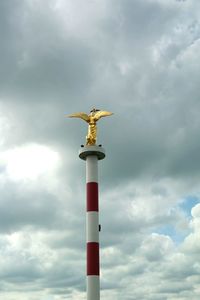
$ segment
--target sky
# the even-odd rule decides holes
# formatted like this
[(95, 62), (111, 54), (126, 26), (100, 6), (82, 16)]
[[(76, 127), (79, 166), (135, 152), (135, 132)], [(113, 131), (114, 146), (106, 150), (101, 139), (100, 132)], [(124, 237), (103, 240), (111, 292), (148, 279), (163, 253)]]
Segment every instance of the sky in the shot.
[(200, 2), (195, 0), (6, 0), (0, 0), (0, 7), (0, 298), (6, 300), (85, 300), (85, 163), (78, 158), (79, 145), (84, 144), (88, 125), (79, 119), (70, 119), (65, 116), (75, 112), (88, 112), (93, 108), (111, 111), (113, 115), (98, 122), (98, 142), (106, 149), (106, 159), (99, 162), (100, 218), (102, 230), (100, 234), (101, 258), (101, 300), (198, 300), (200, 292), (200, 141), (199, 134), (200, 116)]

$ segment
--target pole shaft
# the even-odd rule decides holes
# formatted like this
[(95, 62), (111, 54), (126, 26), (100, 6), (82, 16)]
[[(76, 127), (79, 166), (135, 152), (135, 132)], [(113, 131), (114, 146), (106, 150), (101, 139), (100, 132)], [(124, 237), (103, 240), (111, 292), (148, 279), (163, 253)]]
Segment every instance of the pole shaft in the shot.
[(87, 209), (86, 218), (86, 231), (87, 253), (87, 300), (100, 300), (100, 293), (99, 270), (99, 215), (98, 210), (99, 212), (98, 197), (98, 157), (95, 155), (88, 155), (86, 159), (86, 195), (87, 201), (86, 205)]
[(98, 192), (98, 160), (101, 160), (105, 158), (105, 150), (100, 146), (95, 145), (91, 146), (85, 145), (87, 146), (81, 146), (81, 149), (79, 151), (79, 155), (80, 159), (86, 161), (86, 188), (87, 200), (86, 207), (87, 205), (86, 220), (86, 230), (87, 252), (87, 263), (86, 261), (87, 269), (87, 300), (100, 300), (100, 282), (99, 277), (100, 273), (99, 252), (99, 215)]

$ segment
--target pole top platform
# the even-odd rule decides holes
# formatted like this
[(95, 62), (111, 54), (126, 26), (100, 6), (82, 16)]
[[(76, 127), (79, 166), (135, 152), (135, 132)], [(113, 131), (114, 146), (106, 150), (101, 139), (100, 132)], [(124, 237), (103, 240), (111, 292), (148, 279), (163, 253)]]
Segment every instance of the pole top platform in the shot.
[(80, 159), (85, 160), (86, 160), (87, 156), (92, 155), (93, 155), (97, 156), (98, 160), (101, 160), (105, 158), (105, 151), (103, 147), (100, 146), (102, 145), (96, 146), (98, 145), (90, 146), (92, 145), (88, 146), (86, 145), (85, 147), (84, 145), (82, 146), (81, 147), (79, 151), (79, 155)]

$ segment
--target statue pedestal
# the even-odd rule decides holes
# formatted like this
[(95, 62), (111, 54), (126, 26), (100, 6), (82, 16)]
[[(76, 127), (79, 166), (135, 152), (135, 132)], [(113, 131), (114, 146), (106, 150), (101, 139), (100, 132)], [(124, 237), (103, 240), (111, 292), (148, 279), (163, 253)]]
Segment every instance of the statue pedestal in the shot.
[(103, 148), (100, 146), (95, 145), (93, 146), (87, 146), (87, 145), (83, 147), (79, 150), (79, 157), (84, 160), (86, 160), (87, 156), (93, 155), (97, 156), (98, 160), (101, 160), (105, 158), (105, 152), (104, 148)]

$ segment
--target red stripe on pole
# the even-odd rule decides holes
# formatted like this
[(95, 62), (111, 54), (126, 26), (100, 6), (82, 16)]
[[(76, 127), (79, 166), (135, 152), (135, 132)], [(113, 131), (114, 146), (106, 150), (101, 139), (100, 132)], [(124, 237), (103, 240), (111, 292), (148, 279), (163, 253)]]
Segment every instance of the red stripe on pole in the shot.
[(99, 275), (99, 243), (93, 242), (88, 242), (87, 245), (87, 275)]
[(91, 182), (87, 183), (87, 211), (98, 211), (98, 183), (94, 182)]

